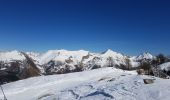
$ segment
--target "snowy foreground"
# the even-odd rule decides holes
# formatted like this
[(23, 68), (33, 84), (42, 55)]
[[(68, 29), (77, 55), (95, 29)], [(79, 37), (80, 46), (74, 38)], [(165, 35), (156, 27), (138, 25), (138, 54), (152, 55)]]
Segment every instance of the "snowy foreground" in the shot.
[[(3, 86), (6, 95), (8, 100), (111, 100), (165, 100), (170, 100), (170, 80), (166, 79), (161, 79), (153, 77), (141, 76), (137, 75), (135, 71), (123, 71), (119, 69), (109, 68), (99, 68), (101, 69), (97, 69), (88, 71), (59, 75), (43, 76), (31, 78), (24, 80), (22, 80), (4, 85)], [(143, 78), (154, 78), (155, 82), (152, 84), (147, 84), (147, 85), (143, 83)], [(2, 93), (0, 91), (0, 100), (3, 99)]]

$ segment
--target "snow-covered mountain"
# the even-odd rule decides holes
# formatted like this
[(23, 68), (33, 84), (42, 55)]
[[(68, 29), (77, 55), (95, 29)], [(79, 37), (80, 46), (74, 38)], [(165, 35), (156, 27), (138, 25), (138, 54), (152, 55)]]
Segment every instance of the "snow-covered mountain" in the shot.
[(144, 60), (151, 60), (155, 59), (155, 56), (154, 56), (148, 52), (146, 52), (138, 56), (137, 56), (133, 58), (137, 61)]
[(41, 56), (40, 59), (40, 64), (45, 64), (52, 60), (57, 61), (65, 62), (67, 59), (72, 59), (75, 64), (81, 61), (83, 56), (87, 56), (89, 52), (90, 51), (81, 50), (77, 51), (73, 51), (61, 50), (50, 50), (48, 51)]
[(23, 52), (21, 52), (14, 50), (16, 51), (5, 52), (1, 52), (0, 55), (0, 81), (2, 82), (6, 82), (15, 81), (19, 79), (23, 79), (35, 76), (41, 75), (43, 73), (44, 69), (42, 71), (42, 68), (36, 64), (36, 59), (35, 61), (29, 57), (33, 56), (31, 54), (30, 56)]
[[(133, 57), (129, 57), (124, 55), (120, 53), (115, 52), (109, 49), (108, 50), (102, 53), (93, 53), (88, 51), (82, 50), (75, 51), (61, 50), (50, 50), (44, 53), (27, 52), (24, 54), (27, 54), (33, 60), (35, 64), (45, 68), (48, 69), (55, 71), (55, 69), (58, 69), (65, 68), (65, 66), (69, 67), (73, 70), (77, 68), (75, 67), (81, 67), (82, 70), (89, 69), (93, 69), (97, 67), (102, 67), (111, 66), (109, 67), (116, 66), (126, 66), (128, 62), (126, 61), (129, 59), (132, 66), (132, 67), (136, 67), (138, 64), (136, 63), (140, 60), (147, 59), (154, 59), (154, 55), (153, 57), (150, 53), (145, 53), (141, 55)], [(0, 61), (3, 62), (20, 61), (24, 61), (25, 59), (24, 55), (20, 52), (15, 50), (16, 51), (4, 52), (0, 52)]]
[(131, 61), (131, 65), (134, 67), (136, 67), (140, 66), (141, 62), (145, 61), (149, 61), (150, 62), (156, 58), (156, 57), (148, 52), (144, 52), (144, 53), (137, 56), (129, 57), (130, 61)]
[(34, 60), (35, 63), (37, 64), (41, 63), (39, 62), (40, 60), (40, 58), (42, 54), (37, 52), (26, 52), (27, 55)]
[[(108, 68), (103, 68), (92, 70), (74, 73), (55, 75), (43, 76), (31, 78), (25, 80), (21, 80), (16, 82), (9, 83), (2, 86), (6, 95), (7, 99), (8, 100), (169, 100), (170, 86), (170, 80), (162, 79), (154, 77), (139, 75), (134, 71), (124, 71), (120, 69), (118, 69), (107, 67)], [(154, 79), (154, 83), (152, 84), (144, 84), (143, 79)], [(3, 99), (3, 96), (0, 90), (0, 99)]]
[(23, 71), (23, 69), (28, 70), (27, 67), (31, 65), (30, 60), (33, 64), (31, 69), (29, 69), (30, 74), (32, 74), (32, 71), (38, 69), (40, 73), (36, 73), (36, 75), (39, 74), (57, 74), (73, 72), (74, 72), (93, 69), (105, 67), (114, 67), (121, 68), (125, 69), (133, 67), (138, 67), (140, 63), (141, 60), (145, 60), (152, 59), (155, 57), (148, 53), (144, 53), (143, 55), (132, 57), (127, 56), (108, 49), (107, 51), (100, 53), (93, 53), (88, 51), (82, 50), (75, 51), (61, 50), (50, 50), (44, 53), (26, 52), (27, 53), (16, 51), (17, 50), (6, 52), (0, 52), (0, 70), (6, 70), (9, 72), (14, 72), (20, 75)]
[(15, 51), (5, 52), (0, 52), (0, 61), (8, 62), (14, 60), (24, 60), (25, 58), (19, 51), (13, 50)]

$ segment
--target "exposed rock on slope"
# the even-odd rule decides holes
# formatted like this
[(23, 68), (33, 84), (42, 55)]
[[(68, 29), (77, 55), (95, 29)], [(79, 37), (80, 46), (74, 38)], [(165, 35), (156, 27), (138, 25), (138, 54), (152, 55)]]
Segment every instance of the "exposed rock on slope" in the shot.
[(33, 60), (26, 54), (22, 52), (14, 51), (10, 52), (0, 53), (0, 69), (1, 73), (5, 73), (6, 74), (1, 74), (0, 76), (0, 80), (3, 82), (1, 83), (13, 81), (20, 79), (22, 79), (34, 76), (40, 75), (41, 73), (39, 69), (36, 64), (34, 64)]
[(20, 76), (21, 79), (29, 78), (30, 77), (37, 76), (41, 74), (41, 72), (34, 63), (32, 59), (26, 54), (23, 52), (21, 52), (25, 57), (26, 58), (23, 65), (24, 67), (19, 76)]

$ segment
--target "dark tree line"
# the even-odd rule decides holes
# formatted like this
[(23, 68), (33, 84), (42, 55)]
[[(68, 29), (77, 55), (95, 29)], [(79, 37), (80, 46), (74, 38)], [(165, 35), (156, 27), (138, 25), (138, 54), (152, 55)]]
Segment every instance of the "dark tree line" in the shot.
[(170, 58), (169, 57), (162, 54), (160, 54), (155, 57), (157, 58), (153, 60), (151, 64), (155, 65), (159, 65), (167, 62), (170, 62)]

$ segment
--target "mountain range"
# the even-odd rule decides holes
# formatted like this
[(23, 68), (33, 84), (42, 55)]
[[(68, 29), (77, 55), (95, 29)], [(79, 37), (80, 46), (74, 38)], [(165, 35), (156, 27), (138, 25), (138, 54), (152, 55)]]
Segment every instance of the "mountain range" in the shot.
[(34, 76), (41, 75), (63, 74), (65, 73), (76, 72), (93, 69), (105, 67), (114, 67), (118, 68), (127, 69), (135, 68), (139, 66), (141, 61), (146, 60), (152, 60), (156, 57), (149, 53), (144, 53), (140, 55), (136, 56), (128, 56), (108, 49), (104, 52), (100, 53), (94, 53), (89, 51), (81, 50), (76, 51), (60, 50), (50, 50), (44, 53), (26, 52), (21, 52), (16, 50), (12, 51), (4, 52), (0, 52), (0, 71), (7, 74), (11, 73), (16, 75), (19, 79), (23, 79)]

